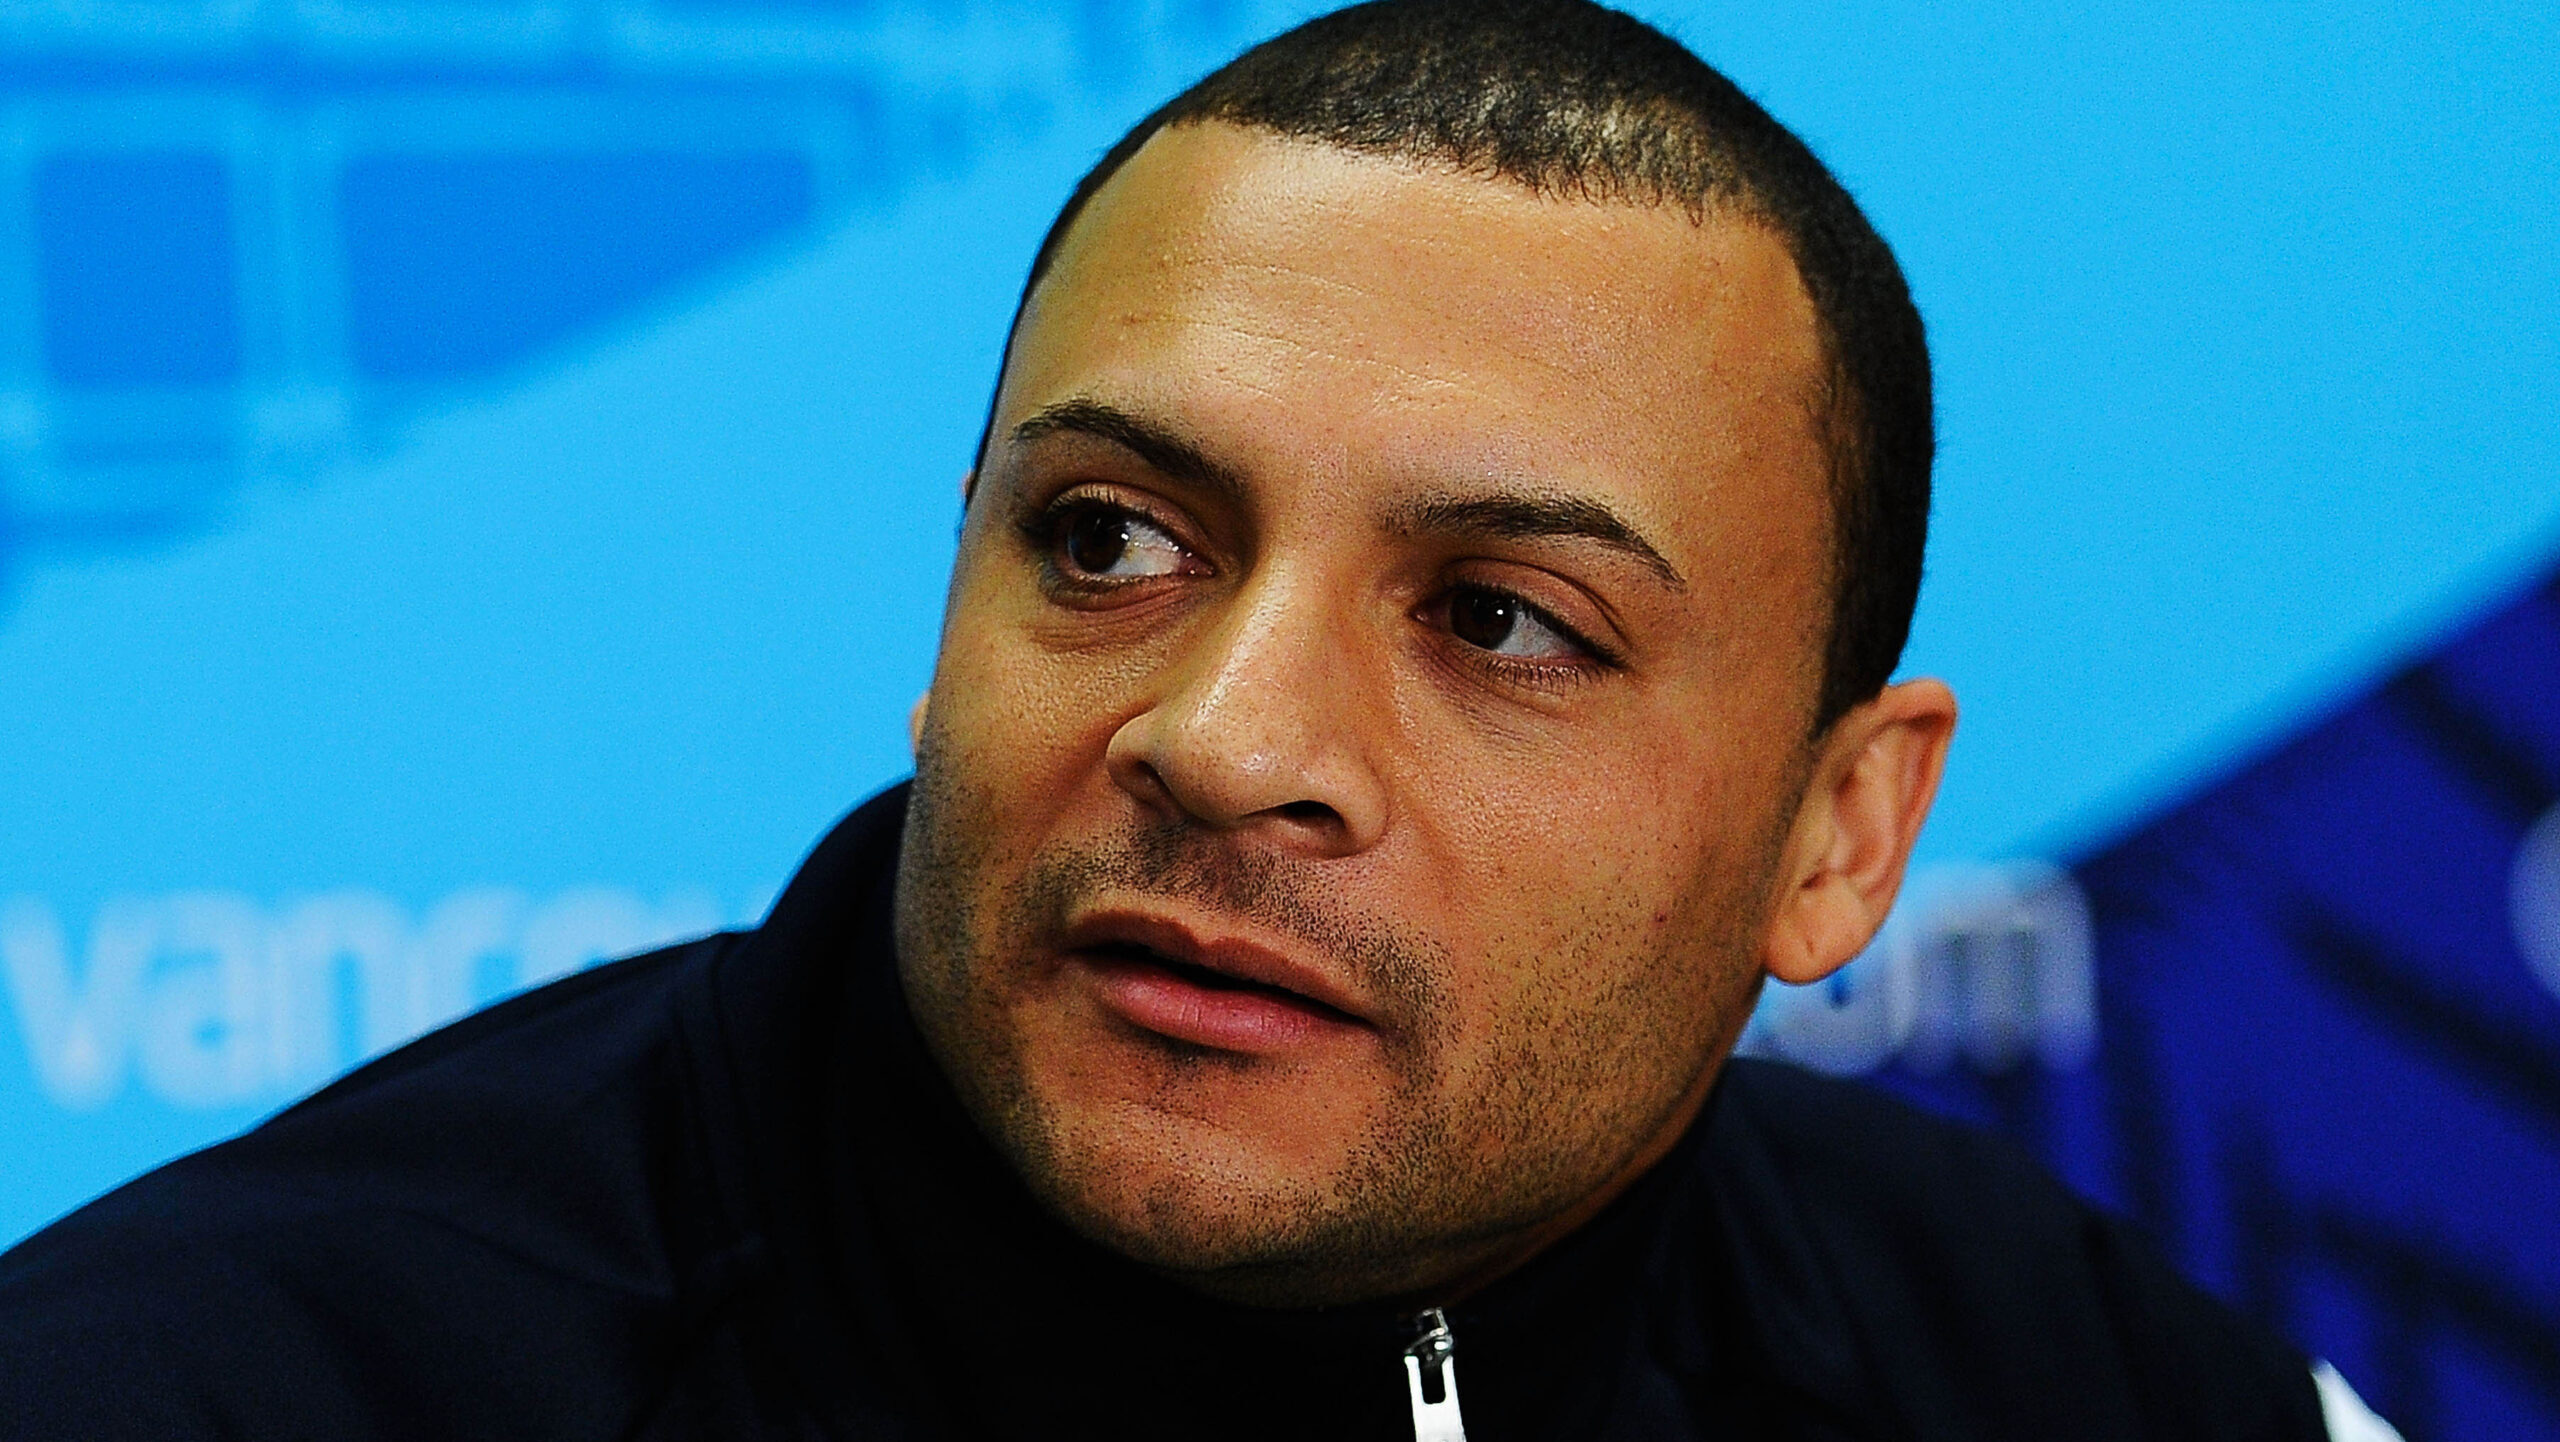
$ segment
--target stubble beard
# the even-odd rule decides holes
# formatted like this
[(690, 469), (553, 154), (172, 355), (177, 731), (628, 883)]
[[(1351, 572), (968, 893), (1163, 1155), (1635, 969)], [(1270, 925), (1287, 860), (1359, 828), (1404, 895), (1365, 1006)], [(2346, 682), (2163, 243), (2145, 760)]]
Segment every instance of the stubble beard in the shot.
[[(1302, 1306), (1420, 1295), (1571, 1208), (1618, 1169), (1689, 1089), (1627, 1097), (1627, 1066), (1693, 1075), (1721, 1057), (1742, 1017), (1719, 1015), (1706, 1038), (1646, 1026), (1648, 968), (1557, 968), (1580, 982), (1612, 975), (1611, 995), (1557, 996), (1504, 1019), (1488, 1058), (1459, 1083), (1445, 1063), (1456, 1022), (1447, 998), (1452, 961), (1446, 947), (1332, 903), (1322, 878), (1303, 862), (1239, 849), (1195, 826), (1136, 823), (1092, 846), (1049, 845), (1018, 864), (995, 853), (997, 799), (963, 785), (931, 726), (920, 744), (895, 893), (898, 960), (914, 1019), (969, 1115), (1041, 1203), (1082, 1235), (1207, 1293), (1261, 1305)], [(1133, 1125), (1125, 1108), (1099, 1113), (1055, 1104), (1026, 1066), (1007, 1012), (1037, 938), (1054, 937), (1071, 903), (1104, 889), (1202, 904), (1316, 948), (1371, 1000), (1391, 1083), (1328, 1174), (1283, 1176)], [(992, 888), (981, 881), (999, 866), (1015, 877)], [(1240, 1065), (1209, 1053), (1183, 1065)], [(1133, 1168), (1155, 1179), (1132, 1191)]]

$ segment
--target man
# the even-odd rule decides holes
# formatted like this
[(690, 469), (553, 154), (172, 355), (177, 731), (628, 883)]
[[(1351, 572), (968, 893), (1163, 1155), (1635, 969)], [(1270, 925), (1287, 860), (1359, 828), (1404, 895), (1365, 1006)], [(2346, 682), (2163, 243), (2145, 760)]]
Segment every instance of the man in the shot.
[(1332, 15), (1257, 49), (1148, 119), (1080, 187), (1034, 263), (971, 484), (935, 687), (916, 717), (917, 780), (863, 807), (821, 846), (762, 928), (597, 970), (504, 1005), (376, 1063), (237, 1141), (173, 1165), (80, 1212), (0, 1262), (0, 1399), (15, 1435), (57, 1437), (2309, 1438), (2324, 1403), (2304, 1360), (2230, 1316), (2004, 1150), (1836, 1083), (1727, 1058), (1764, 977), (1810, 983), (1856, 955), (1889, 909), (1956, 720), (1943, 685), (1891, 682), (1918, 583), (1932, 441), (1922, 329), (1890, 254), (1818, 161), (1734, 88), (1658, 33), (1589, 4), (1389, 3)]

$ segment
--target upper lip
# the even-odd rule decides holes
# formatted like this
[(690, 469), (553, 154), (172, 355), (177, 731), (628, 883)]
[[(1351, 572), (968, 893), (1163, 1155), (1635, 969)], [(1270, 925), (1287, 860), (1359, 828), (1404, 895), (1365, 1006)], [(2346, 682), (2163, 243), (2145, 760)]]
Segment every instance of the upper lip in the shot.
[(1069, 925), (1063, 941), (1071, 951), (1121, 946), (1139, 947), (1168, 961), (1212, 971), (1245, 982), (1288, 992), (1365, 1023), (1371, 1020), (1361, 998), (1334, 977), (1276, 947), (1230, 932), (1208, 934), (1162, 911), (1116, 905), (1095, 909)]

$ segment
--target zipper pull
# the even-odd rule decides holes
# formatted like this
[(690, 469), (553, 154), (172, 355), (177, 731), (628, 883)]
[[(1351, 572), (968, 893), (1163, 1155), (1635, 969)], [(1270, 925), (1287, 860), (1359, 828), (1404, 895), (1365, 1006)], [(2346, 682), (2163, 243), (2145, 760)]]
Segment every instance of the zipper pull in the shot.
[(1415, 1316), (1413, 1323), (1420, 1335), (1403, 1350), (1416, 1442), (1466, 1442), (1454, 1374), (1454, 1336), (1442, 1310), (1434, 1307)]

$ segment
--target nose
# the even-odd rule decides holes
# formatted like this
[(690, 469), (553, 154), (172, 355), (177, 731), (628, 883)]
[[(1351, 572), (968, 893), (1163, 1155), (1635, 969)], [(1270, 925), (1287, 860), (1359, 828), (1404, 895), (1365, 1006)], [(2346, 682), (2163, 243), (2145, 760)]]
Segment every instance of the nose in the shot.
[(1375, 844), (1387, 823), (1388, 797), (1371, 760), (1368, 732), (1382, 705), (1375, 686), (1364, 686), (1354, 625), (1310, 587), (1271, 577), (1236, 598), (1226, 616), (1168, 669), (1155, 700), (1114, 732), (1105, 759), (1115, 785), (1164, 818), (1255, 835), (1292, 852), (1318, 858), (1356, 854)]

